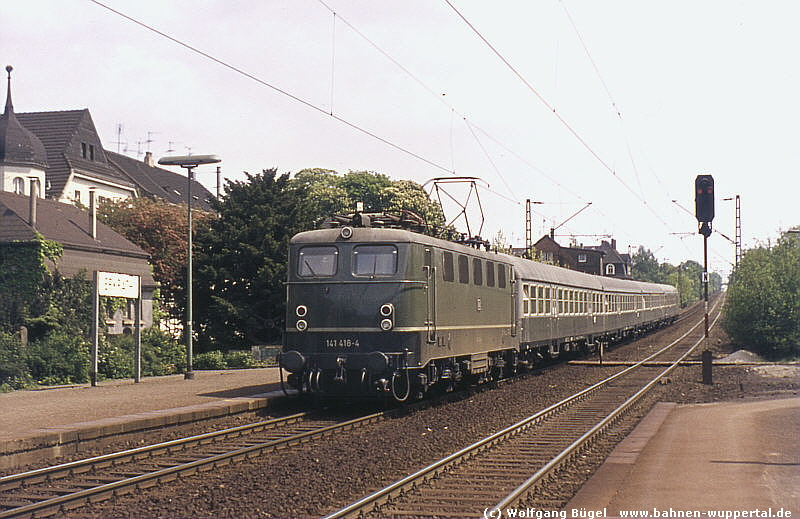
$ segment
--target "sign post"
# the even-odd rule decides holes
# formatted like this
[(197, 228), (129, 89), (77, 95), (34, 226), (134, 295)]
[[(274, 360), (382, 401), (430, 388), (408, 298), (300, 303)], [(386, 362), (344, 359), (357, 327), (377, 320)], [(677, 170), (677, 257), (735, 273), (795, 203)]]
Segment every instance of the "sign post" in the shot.
[(94, 271), (93, 276), (94, 285), (93, 304), (92, 351), (91, 386), (97, 386), (99, 338), (99, 317), (100, 313), (99, 296), (119, 297), (136, 300), (135, 307), (135, 321), (134, 336), (135, 342), (134, 379), (136, 383), (140, 382), (141, 368), (141, 308), (142, 304), (141, 291), (141, 280), (139, 276), (99, 271)]

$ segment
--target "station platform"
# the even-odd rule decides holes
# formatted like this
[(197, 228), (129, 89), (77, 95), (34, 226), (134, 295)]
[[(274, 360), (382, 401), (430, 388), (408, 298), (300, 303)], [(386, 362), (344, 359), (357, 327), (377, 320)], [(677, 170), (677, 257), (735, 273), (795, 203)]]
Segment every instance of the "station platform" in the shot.
[(178, 424), (248, 412), (255, 412), (268, 406), (270, 400), (281, 396), (278, 367), (252, 369), (195, 371), (195, 378), (188, 380), (181, 375), (142, 378), (138, 384), (131, 379), (102, 381), (95, 388), (88, 384), (42, 388), (0, 394), (0, 470), (8, 470), (49, 457), (56, 457), (77, 452), (80, 445), (88, 443), (102, 444), (104, 440), (120, 435), (171, 424)]
[[(771, 400), (731, 401), (708, 404), (678, 405), (671, 403), (658, 403), (625, 440), (621, 442), (598, 470), (566, 506), (567, 517), (632, 517), (726, 517), (730, 519), (745, 517), (800, 517), (800, 397)], [(594, 511), (595, 515), (569, 515), (583, 510), (584, 514)]]

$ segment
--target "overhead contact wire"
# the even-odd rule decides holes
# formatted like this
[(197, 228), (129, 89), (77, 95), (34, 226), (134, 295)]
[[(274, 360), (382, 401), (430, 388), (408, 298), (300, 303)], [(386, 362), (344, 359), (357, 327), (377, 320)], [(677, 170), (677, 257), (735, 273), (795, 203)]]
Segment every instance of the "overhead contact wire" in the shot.
[(103, 8), (183, 47), (245, 77), (271, 89), (311, 109), (324, 114), (345, 125), (357, 131), (421, 161), (433, 167), (448, 173), (453, 173), (450, 169), (422, 156), (371, 131), (332, 113), (327, 111), (323, 108), (301, 98), (264, 80), (202, 50), (178, 39), (107, 5), (97, 0), (88, 0)]

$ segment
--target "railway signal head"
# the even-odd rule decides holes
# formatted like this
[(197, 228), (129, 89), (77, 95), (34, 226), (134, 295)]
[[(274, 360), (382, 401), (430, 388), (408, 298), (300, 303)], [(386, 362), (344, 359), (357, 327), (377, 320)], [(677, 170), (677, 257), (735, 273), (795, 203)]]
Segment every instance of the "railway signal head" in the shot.
[(714, 181), (712, 175), (697, 175), (695, 182), (695, 194), (696, 216), (698, 222), (705, 223), (710, 223), (714, 217)]

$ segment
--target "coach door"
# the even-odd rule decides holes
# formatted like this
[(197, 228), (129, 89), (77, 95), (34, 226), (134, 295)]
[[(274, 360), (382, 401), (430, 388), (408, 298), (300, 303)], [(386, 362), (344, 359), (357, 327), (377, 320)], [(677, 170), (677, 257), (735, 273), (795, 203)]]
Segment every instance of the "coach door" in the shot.
[(424, 271), (426, 279), (426, 318), (425, 323), (426, 329), (427, 343), (436, 343), (436, 297), (437, 293), (436, 278), (436, 271), (433, 260), (433, 250), (430, 248), (425, 248), (424, 255)]

